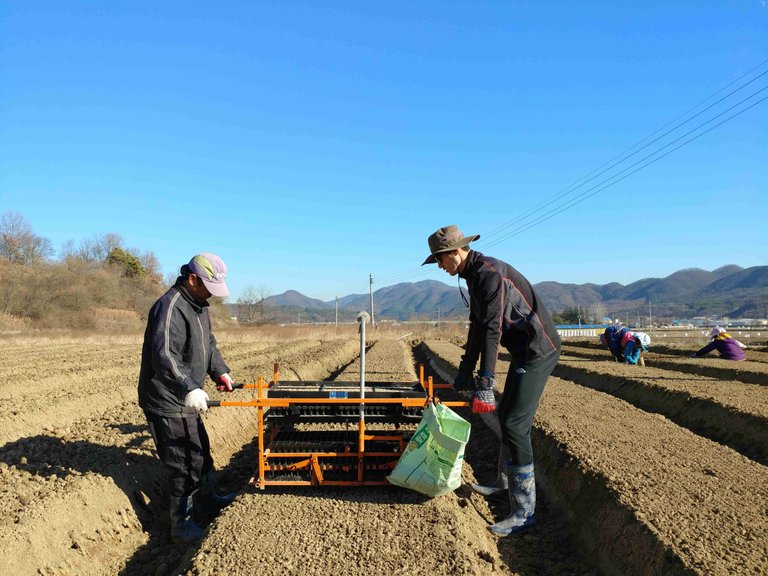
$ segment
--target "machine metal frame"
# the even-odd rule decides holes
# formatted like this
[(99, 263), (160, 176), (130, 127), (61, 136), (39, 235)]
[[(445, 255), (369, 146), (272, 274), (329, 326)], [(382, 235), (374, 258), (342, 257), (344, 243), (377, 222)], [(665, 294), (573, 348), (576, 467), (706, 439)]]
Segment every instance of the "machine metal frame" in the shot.
[[(274, 366), (273, 380), (267, 384), (259, 377), (256, 384), (245, 384), (240, 387), (256, 390), (256, 397), (246, 401), (212, 401), (211, 406), (253, 407), (257, 409), (258, 445), (258, 467), (248, 484), (263, 489), (269, 486), (355, 486), (388, 485), (385, 476), (396, 464), (415, 430), (401, 429), (403, 422), (418, 423), (423, 409), (428, 403), (441, 401), (435, 394), (436, 389), (454, 389), (450, 384), (434, 384), (431, 376), (425, 380), (423, 364), (419, 369), (419, 380), (415, 383), (365, 383), (365, 325), (367, 314), (360, 313), (361, 354), (360, 385), (356, 392), (348, 388), (353, 383), (325, 382), (279, 382), (278, 365)], [(356, 406), (358, 409), (356, 429), (311, 432), (294, 430), (297, 422), (352, 422)], [(395, 424), (395, 430), (377, 431), (366, 426), (366, 415), (372, 411), (376, 414), (369, 416), (377, 422)], [(441, 402), (448, 406), (468, 406), (464, 401)], [(270, 420), (269, 433), (265, 434), (266, 420)], [(270, 419), (270, 411), (274, 411), (274, 418)]]

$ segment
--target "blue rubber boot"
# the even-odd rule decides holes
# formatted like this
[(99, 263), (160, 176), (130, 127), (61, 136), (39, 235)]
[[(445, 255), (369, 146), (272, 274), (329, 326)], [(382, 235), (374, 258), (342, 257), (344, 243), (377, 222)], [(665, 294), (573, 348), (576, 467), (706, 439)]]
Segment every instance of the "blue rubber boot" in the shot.
[(490, 531), (499, 536), (506, 536), (524, 531), (535, 524), (535, 506), (536, 498), (534, 468), (532, 464), (520, 466), (507, 463), (507, 472), (509, 480), (509, 485), (508, 489), (511, 508), (510, 516), (488, 527)]
[(217, 495), (216, 488), (215, 474), (214, 470), (209, 470), (201, 479), (198, 492), (195, 497), (195, 506), (197, 514), (206, 515), (216, 515), (225, 507), (235, 500), (236, 493), (229, 493), (225, 495)]
[(180, 543), (184, 542), (188, 543), (200, 539), (204, 534), (204, 530), (199, 527), (191, 517), (193, 501), (192, 496), (182, 497), (183, 498), (172, 497), (170, 504), (171, 534), (171, 539), (175, 542)]

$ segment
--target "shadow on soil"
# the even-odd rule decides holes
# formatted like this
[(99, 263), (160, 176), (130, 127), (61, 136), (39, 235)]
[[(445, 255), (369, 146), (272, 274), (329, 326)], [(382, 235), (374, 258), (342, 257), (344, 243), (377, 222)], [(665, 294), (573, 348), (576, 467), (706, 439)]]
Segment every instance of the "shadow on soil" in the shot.
[(63, 479), (75, 474), (79, 475), (91, 473), (111, 479), (126, 494), (141, 525), (141, 529), (149, 535), (149, 541), (134, 554), (120, 574), (172, 574), (188, 547), (174, 544), (169, 540), (168, 508), (166, 494), (167, 475), (161, 462), (152, 455), (138, 453), (130, 449), (146, 449), (146, 443), (152, 444), (151, 438), (145, 427), (132, 424), (114, 424), (109, 426), (127, 435), (141, 434), (120, 445), (104, 445), (84, 440), (66, 441), (59, 437), (41, 435), (19, 439), (0, 448), (0, 461), (34, 475), (47, 476), (53, 475)]
[[(498, 539), (498, 551), (503, 561), (513, 572), (522, 576), (565, 575), (597, 576), (602, 572), (585, 558), (577, 546), (566, 524), (565, 514), (548, 495), (540, 475), (537, 482), (536, 525), (522, 534)], [(496, 436), (480, 419), (467, 408), (458, 408), (460, 415), (472, 424), (470, 440), (466, 446), (464, 459), (471, 467), (478, 482), (488, 484), (495, 480), (499, 445)], [(486, 501), (494, 518), (489, 518), (480, 510), (485, 507), (476, 503), (482, 497), (472, 492), (468, 485), (463, 485), (456, 491), (472, 505), (484, 522), (488, 525), (507, 516), (510, 508), (507, 494)], [(425, 368), (425, 377), (433, 376), (436, 382), (443, 381), (429, 367), (429, 363), (418, 348), (414, 348), (413, 353), (417, 363), (416, 371), (422, 363)], [(446, 394), (446, 400), (454, 400)]]
[[(176, 574), (179, 565), (197, 552), (198, 544), (174, 544), (169, 537), (169, 515), (167, 499), (167, 474), (161, 461), (146, 450), (153, 443), (145, 427), (133, 424), (113, 424), (109, 426), (127, 435), (136, 436), (120, 446), (103, 445), (83, 440), (66, 441), (60, 437), (40, 435), (20, 439), (0, 447), (0, 461), (30, 474), (46, 477), (53, 475), (60, 478), (91, 473), (112, 479), (130, 500), (133, 510), (149, 540), (127, 562), (120, 575), (127, 576)], [(235, 458), (232, 466), (219, 474), (219, 491), (231, 490), (246, 484), (252, 469)], [(203, 528), (210, 523), (212, 517), (198, 517), (197, 520)], [(132, 449), (144, 450), (149, 453), (142, 454)]]
[[(147, 435), (134, 438), (121, 446), (102, 445), (84, 440), (66, 441), (59, 437), (42, 435), (23, 438), (4, 445), (0, 450), (0, 461), (34, 475), (47, 477), (52, 475), (63, 479), (75, 474), (95, 473), (101, 476), (112, 478), (115, 483), (128, 497), (143, 528), (147, 529), (151, 523), (151, 515), (145, 499), (138, 494), (154, 494), (159, 484), (159, 475), (150, 473), (150, 468), (154, 468), (158, 463), (154, 458), (128, 450), (142, 445), (151, 438)], [(127, 434), (135, 434), (138, 428), (131, 425), (114, 426)]]

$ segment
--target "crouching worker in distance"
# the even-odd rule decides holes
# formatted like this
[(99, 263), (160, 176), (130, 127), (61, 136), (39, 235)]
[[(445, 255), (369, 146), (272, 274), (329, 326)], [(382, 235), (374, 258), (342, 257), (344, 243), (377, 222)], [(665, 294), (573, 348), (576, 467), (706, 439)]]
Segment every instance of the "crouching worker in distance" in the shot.
[(631, 331), (627, 328), (618, 326), (609, 326), (600, 337), (600, 343), (608, 348), (616, 361), (634, 365), (638, 364), (644, 367), (645, 363), (641, 353), (648, 351), (651, 342), (650, 335), (640, 332), (635, 332)]
[(696, 352), (691, 355), (691, 357), (701, 357), (714, 350), (718, 351), (722, 359), (737, 361), (742, 361), (746, 359), (746, 354), (743, 350), (747, 347), (727, 333), (725, 329), (715, 326), (710, 333), (711, 342), (706, 345)]
[(196, 256), (182, 267), (176, 282), (151, 308), (145, 332), (138, 388), (139, 404), (144, 411), (160, 459), (170, 470), (170, 505), (171, 537), (176, 542), (188, 542), (200, 538), (204, 533), (192, 517), (193, 509), (202, 514), (217, 513), (234, 499), (235, 493), (220, 497), (215, 490), (214, 472), (209, 441), (200, 413), (206, 411), (208, 396), (203, 389), (207, 375), (216, 381), (219, 390), (232, 392), (233, 382), (211, 330), (208, 299), (212, 296), (226, 297), (229, 292), (225, 283), (226, 265), (217, 255), (204, 253)]
[[(471, 484), (472, 490), (484, 496), (508, 493), (511, 511), (507, 517), (490, 526), (489, 530), (502, 537), (523, 531), (534, 524), (536, 496), (531, 431), (532, 422), (546, 383), (560, 356), (561, 342), (550, 315), (526, 278), (510, 265), (468, 248), (469, 243), (477, 239), (479, 235), (465, 237), (454, 224), (438, 230), (427, 239), (431, 255), (422, 264), (437, 263), (447, 274), (466, 279), (469, 293), (470, 323), (467, 341), (454, 384), (454, 389), (471, 394), (471, 410), (486, 418), (496, 411), (497, 420), (488, 423), (500, 434), (499, 468), (496, 482), (488, 486)], [(496, 364), (500, 344), (510, 352), (511, 362), (498, 410), (494, 393)], [(479, 371), (473, 373), (479, 360)]]

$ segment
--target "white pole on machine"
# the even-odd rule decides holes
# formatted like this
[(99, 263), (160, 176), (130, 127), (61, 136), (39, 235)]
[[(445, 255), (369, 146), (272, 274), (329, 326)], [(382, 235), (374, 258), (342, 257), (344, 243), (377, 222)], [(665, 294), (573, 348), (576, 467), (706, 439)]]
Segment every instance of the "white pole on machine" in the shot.
[[(365, 398), (365, 346), (366, 342), (365, 329), (366, 323), (370, 318), (367, 312), (362, 311), (358, 314), (357, 319), (360, 324), (359, 328), (360, 338), (360, 399)], [(364, 416), (365, 412), (364, 407), (364, 403), (360, 403), (360, 419), (364, 421)]]

